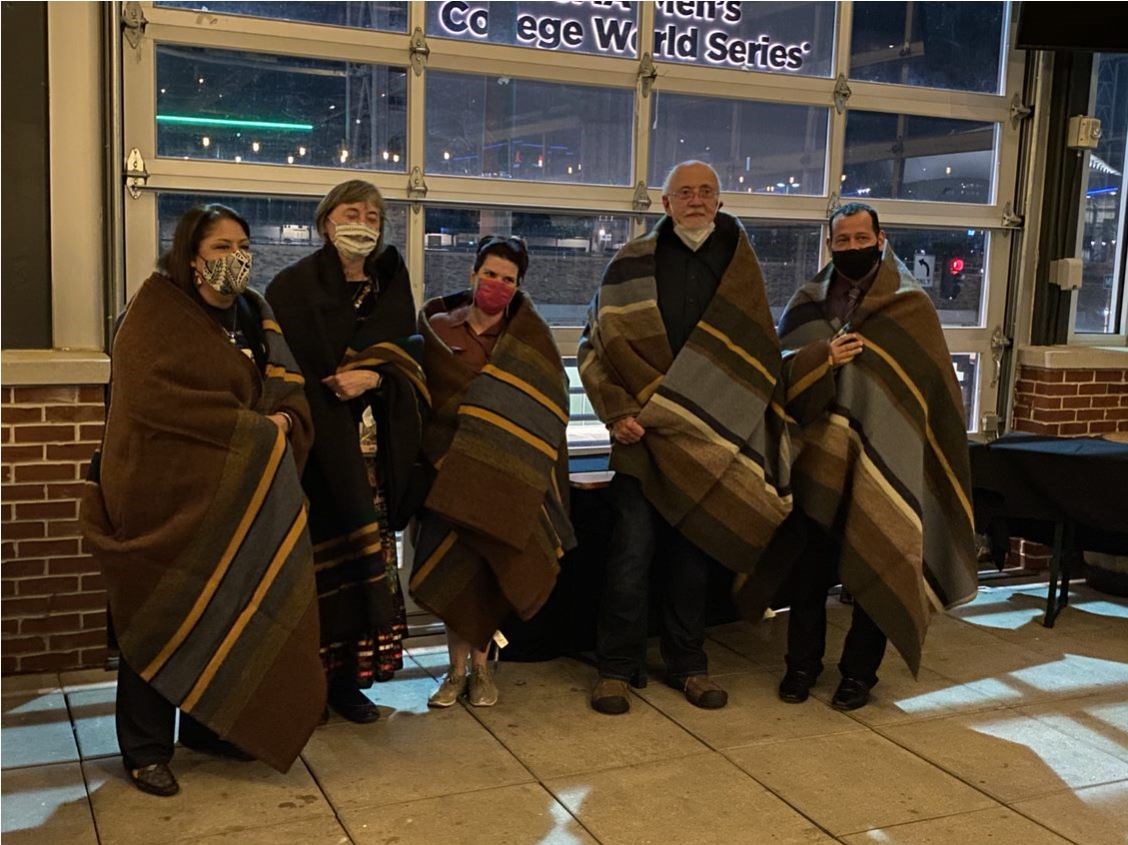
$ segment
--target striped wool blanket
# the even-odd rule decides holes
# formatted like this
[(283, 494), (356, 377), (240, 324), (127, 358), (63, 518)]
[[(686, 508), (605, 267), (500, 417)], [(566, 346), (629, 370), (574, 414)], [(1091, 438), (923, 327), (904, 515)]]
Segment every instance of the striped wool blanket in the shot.
[(464, 293), (429, 301), (420, 313), (419, 330), (424, 336), (424, 366), (433, 400), (433, 412), (424, 433), (424, 454), (437, 473), (417, 525), (410, 590), (415, 599), (476, 647), (485, 649), (493, 633), (512, 612), (527, 620), (541, 608), (555, 585), (559, 558), (576, 544), (567, 512), (568, 474), (566, 432), (569, 415), (568, 380), (550, 330), (527, 297), (519, 291), (510, 308), (512, 315), (481, 372), (457, 358), (432, 329), (429, 317), (465, 305), (469, 295)]
[(655, 255), (659, 229), (668, 221), (664, 217), (649, 233), (625, 245), (610, 263), (589, 311), (588, 322), (579, 346), (580, 376), (597, 414), (606, 424), (633, 415), (647, 433), (638, 444), (612, 446), (611, 468), (638, 478), (649, 501), (665, 519), (708, 555), (740, 574), (750, 571), (778, 526), (790, 512), (789, 451), (780, 379), (780, 351), (757, 258), (739, 220), (719, 213), (716, 224), (738, 228), (738, 245), (709, 306), (676, 359), (669, 344), (657, 301)]
[(797, 505), (842, 542), (840, 576), (857, 601), (887, 635), (915, 674), (919, 669), (921, 650), (931, 614), (972, 599), (977, 587), (968, 447), (962, 396), (937, 314), (930, 300), (887, 243), (878, 275), (851, 319), (851, 329), (862, 336), (865, 350), (851, 362), (835, 370), (828, 364), (829, 342), (841, 326), (827, 317), (824, 304), (833, 271), (830, 265), (795, 293), (780, 321), (788, 409), (803, 426), (792, 476)]
[[(165, 698), (247, 752), (283, 771), (289, 768), (319, 720), (325, 704), (325, 680), (318, 657), (318, 622), (312, 555), (298, 466), (307, 455), (313, 432), (302, 380), (266, 301), (252, 291), (245, 294), (260, 315), (266, 358), (265, 372), (229, 342), (217, 321), (172, 282), (156, 274), (146, 282), (129, 306), (112, 346), (113, 388), (102, 453), (100, 483), (89, 482), (80, 507), (84, 533), (104, 574), (115, 632), (124, 660)], [(265, 415), (284, 409), (295, 422), (290, 440)]]

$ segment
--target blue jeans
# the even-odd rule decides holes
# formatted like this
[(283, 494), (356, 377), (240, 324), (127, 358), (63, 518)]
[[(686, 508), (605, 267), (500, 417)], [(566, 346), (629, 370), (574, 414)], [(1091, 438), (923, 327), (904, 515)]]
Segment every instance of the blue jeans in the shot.
[(612, 535), (599, 614), (596, 649), (600, 677), (621, 679), (641, 688), (646, 682), (646, 648), (649, 614), (648, 593), (657, 549), (662, 548), (662, 621), (661, 652), (667, 671), (667, 680), (678, 684), (690, 675), (707, 674), (707, 660), (704, 649), (704, 631), (710, 558), (668, 524), (648, 502), (637, 479), (618, 473), (612, 480), (609, 493), (616, 520)]

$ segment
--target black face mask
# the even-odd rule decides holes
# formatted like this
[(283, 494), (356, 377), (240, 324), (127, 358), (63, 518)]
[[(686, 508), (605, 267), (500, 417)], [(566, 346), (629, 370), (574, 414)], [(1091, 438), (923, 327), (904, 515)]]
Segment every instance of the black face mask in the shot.
[(880, 259), (880, 250), (876, 244), (872, 246), (854, 249), (832, 251), (832, 261), (836, 270), (848, 279), (856, 281), (862, 279), (870, 272)]

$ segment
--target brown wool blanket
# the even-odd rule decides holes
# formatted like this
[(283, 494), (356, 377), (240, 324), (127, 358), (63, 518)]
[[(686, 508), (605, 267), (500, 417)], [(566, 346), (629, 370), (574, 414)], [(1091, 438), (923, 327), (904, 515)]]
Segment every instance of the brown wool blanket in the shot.
[(579, 349), (580, 375), (594, 408), (604, 423), (634, 415), (647, 432), (641, 443), (612, 446), (611, 468), (638, 478), (649, 501), (665, 519), (707, 554), (738, 573), (748, 573), (791, 508), (789, 449), (780, 376), (780, 351), (758, 262), (744, 229), (733, 219), (739, 231), (738, 246), (703, 317), (675, 359), (656, 303), (655, 252), (662, 219), (651, 232), (627, 244), (614, 257), (594, 298)]
[(862, 336), (865, 350), (851, 362), (835, 370), (828, 365), (829, 342), (840, 326), (826, 316), (824, 304), (833, 269), (829, 265), (794, 295), (780, 321), (788, 409), (803, 427), (791, 476), (797, 505), (842, 543), (841, 580), (892, 642), (915, 674), (919, 669), (921, 649), (932, 613), (969, 601), (978, 589), (964, 404), (941, 326), (930, 299), (887, 244), (878, 275), (850, 321), (850, 328)]
[(505, 618), (514, 613), (527, 620), (541, 608), (555, 585), (559, 558), (576, 544), (567, 514), (567, 463), (568, 381), (550, 329), (520, 291), (511, 305), (512, 315), (480, 374), (456, 357), (431, 328), (429, 318), (438, 312), (453, 310), (469, 301), (465, 293), (427, 302), (419, 317), (419, 331), (424, 337), (424, 364), (434, 410), (424, 433), (424, 454), (437, 473), (419, 520), (410, 588), (414, 598), (477, 648), (484, 649)]
[[(266, 373), (228, 341), (218, 323), (171, 281), (154, 274), (133, 299), (113, 343), (112, 393), (100, 465), (100, 483), (89, 482), (80, 508), (84, 533), (104, 573), (115, 631), (123, 659), (170, 702), (249, 753), (285, 772), (315, 728), (325, 706), (325, 682), (318, 655), (318, 623), (312, 553), (298, 471), (314, 435), (301, 377), (266, 301), (252, 291), (246, 294), (259, 314), (266, 347)], [(295, 422), (289, 441), (265, 415), (285, 410)]]

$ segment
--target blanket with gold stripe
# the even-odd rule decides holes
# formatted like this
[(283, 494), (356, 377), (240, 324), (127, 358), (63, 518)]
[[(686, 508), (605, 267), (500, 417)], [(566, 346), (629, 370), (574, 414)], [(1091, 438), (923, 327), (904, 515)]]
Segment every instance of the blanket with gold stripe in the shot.
[(638, 478), (649, 501), (665, 519), (702, 550), (735, 572), (748, 573), (791, 508), (789, 447), (780, 378), (780, 351), (757, 258), (739, 220), (720, 213), (716, 224), (738, 228), (738, 246), (705, 313), (676, 357), (672, 353), (657, 302), (655, 255), (661, 220), (651, 232), (625, 245), (610, 263), (591, 306), (579, 349), (580, 376), (597, 414), (606, 424), (633, 415), (647, 432), (639, 444), (612, 444), (611, 468)]
[(560, 556), (575, 543), (567, 511), (567, 425), (569, 417), (568, 381), (550, 329), (520, 291), (510, 307), (512, 314), (485, 367), (479, 372), (456, 357), (431, 328), (430, 316), (465, 304), (467, 293), (427, 302), (419, 318), (419, 330), (424, 336), (424, 366), (433, 399), (433, 413), (424, 433), (424, 454), (437, 472), (419, 521), (410, 589), (414, 598), (476, 647), (485, 648), (492, 634), (512, 612), (527, 620), (545, 603), (555, 584)]
[[(265, 300), (253, 292), (245, 294), (261, 317), (267, 365), (264, 372), (227, 340), (217, 321), (167, 279), (154, 275), (132, 299), (112, 349), (113, 387), (102, 453), (100, 483), (89, 482), (80, 507), (84, 533), (104, 573), (113, 621), (123, 659), (165, 698), (247, 752), (283, 771), (288, 769), (318, 722), (325, 704), (325, 683), (318, 656), (318, 621), (312, 557), (299, 471), (312, 439), (312, 425), (301, 376)], [(283, 410), (295, 421), (288, 439), (266, 415)]]
[(834, 370), (828, 363), (829, 341), (841, 326), (827, 317), (824, 305), (832, 274), (830, 264), (794, 295), (780, 322), (788, 409), (803, 426), (792, 476), (797, 505), (842, 542), (841, 579), (916, 673), (929, 620), (935, 612), (971, 600), (977, 587), (968, 450), (963, 400), (937, 314), (930, 300), (887, 243), (877, 277), (851, 319), (851, 330), (863, 336), (864, 350), (854, 361)]

